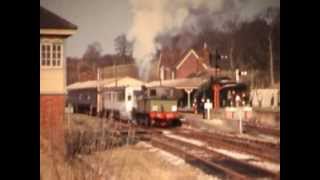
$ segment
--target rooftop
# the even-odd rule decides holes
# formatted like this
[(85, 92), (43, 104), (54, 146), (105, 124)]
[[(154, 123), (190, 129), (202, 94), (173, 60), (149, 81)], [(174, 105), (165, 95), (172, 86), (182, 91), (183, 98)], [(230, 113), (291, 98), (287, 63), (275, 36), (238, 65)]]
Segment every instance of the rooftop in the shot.
[(77, 28), (77, 26), (68, 21), (61, 17), (40, 6), (40, 29), (65, 29), (76, 30)]
[[(115, 78), (107, 78), (109, 79), (104, 79), (99, 81), (95, 80), (82, 82), (73, 83), (67, 87), (67, 90), (76, 90), (85, 89), (98, 88), (99, 82), (102, 87), (114, 87), (115, 85)], [(118, 78), (117, 81), (117, 85), (120, 86), (140, 86), (144, 85), (144, 82), (134, 78), (130, 77), (126, 76), (128, 77)]]

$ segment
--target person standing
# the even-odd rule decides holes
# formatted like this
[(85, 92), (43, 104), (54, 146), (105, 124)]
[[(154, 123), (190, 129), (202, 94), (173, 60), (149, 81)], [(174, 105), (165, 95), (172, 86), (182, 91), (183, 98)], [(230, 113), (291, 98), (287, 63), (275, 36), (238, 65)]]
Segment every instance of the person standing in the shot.
[(236, 93), (234, 89), (232, 92), (232, 106), (235, 106), (236, 102), (236, 99), (235, 101), (236, 97)]
[(239, 94), (237, 94), (235, 98), (236, 103), (236, 107), (239, 107), (240, 105), (241, 99)]
[(197, 102), (196, 99), (194, 99), (193, 106), (194, 113), (197, 114), (198, 112)]
[(252, 107), (253, 107), (253, 96), (254, 95), (250, 94), (249, 99), (249, 106)]
[(274, 106), (274, 94), (272, 94), (271, 100), (271, 104), (270, 102), (272, 109)]
[(203, 97), (201, 100), (201, 106), (203, 117), (204, 120), (205, 118), (205, 108), (204, 107), (205, 103), (205, 99)]
[(258, 102), (260, 109), (262, 106), (262, 97), (260, 93), (256, 96), (258, 96)]
[(247, 103), (247, 98), (245, 93), (243, 91), (242, 95), (242, 99), (241, 97), (242, 101), (242, 106), (245, 106)]
[(232, 96), (231, 91), (228, 91), (227, 96), (227, 100), (228, 106), (230, 106), (231, 108), (232, 102)]

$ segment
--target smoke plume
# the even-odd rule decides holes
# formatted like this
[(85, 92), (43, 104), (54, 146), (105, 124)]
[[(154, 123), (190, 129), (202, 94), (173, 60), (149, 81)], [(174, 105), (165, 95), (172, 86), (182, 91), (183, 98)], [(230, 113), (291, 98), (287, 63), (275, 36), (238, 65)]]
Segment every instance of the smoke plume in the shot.
[(217, 28), (223, 30), (223, 25), (225, 21), (236, 19), (239, 21), (249, 21), (254, 19), (262, 11), (267, 7), (274, 6), (280, 7), (280, 1), (268, 0), (130, 0), (133, 20), (132, 26), (127, 35), (128, 39), (134, 41), (133, 56), (139, 69), (139, 74), (142, 79), (148, 79), (152, 59), (154, 58), (157, 49), (161, 48), (161, 45), (156, 43), (155, 40), (158, 36), (165, 33), (174, 35), (183, 31), (191, 32), (195, 34), (199, 33), (203, 30), (204, 26), (212, 28)]

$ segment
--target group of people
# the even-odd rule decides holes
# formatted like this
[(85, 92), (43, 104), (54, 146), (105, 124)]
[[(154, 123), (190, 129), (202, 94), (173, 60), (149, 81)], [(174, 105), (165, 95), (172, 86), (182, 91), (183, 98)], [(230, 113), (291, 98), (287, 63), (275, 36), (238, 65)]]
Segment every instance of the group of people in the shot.
[(204, 119), (205, 117), (205, 111), (206, 113), (205, 108), (205, 99), (203, 96), (198, 104), (197, 101), (197, 99), (194, 99), (193, 105), (193, 109), (195, 114), (202, 113)]
[[(223, 99), (222, 106), (225, 107), (239, 107), (248, 105), (250, 97), (244, 92), (239, 93), (234, 90), (231, 90), (227, 92), (227, 94), (226, 98)], [(205, 111), (204, 106), (205, 102), (205, 98), (203, 96), (199, 102), (197, 102), (197, 99), (194, 99), (193, 106), (194, 112), (197, 113), (202, 113)]]
[(231, 107), (235, 107), (246, 106), (248, 104), (249, 98), (246, 94), (245, 92), (240, 93), (236, 93), (236, 91), (235, 90), (231, 90), (227, 92), (227, 106)]

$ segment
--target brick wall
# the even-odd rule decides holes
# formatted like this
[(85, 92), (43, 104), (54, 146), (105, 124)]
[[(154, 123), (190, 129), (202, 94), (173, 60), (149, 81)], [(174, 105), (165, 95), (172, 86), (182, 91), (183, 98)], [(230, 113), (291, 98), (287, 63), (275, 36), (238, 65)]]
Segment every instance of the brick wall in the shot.
[(40, 95), (40, 132), (41, 136), (47, 139), (52, 141), (53, 148), (61, 153), (65, 154), (64, 137), (64, 129), (63, 125), (64, 113), (64, 104), (65, 96), (63, 95)]
[(194, 73), (194, 74), (204, 70), (203, 66), (200, 64), (196, 57), (192, 54), (188, 57), (188, 58), (181, 66), (176, 72), (176, 78), (186, 78), (190, 75)]

